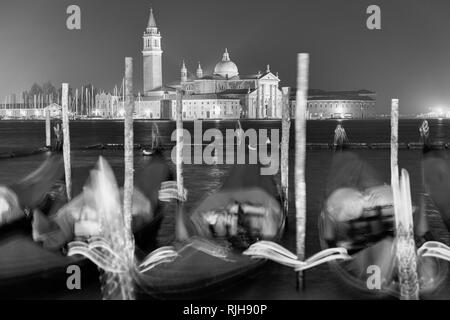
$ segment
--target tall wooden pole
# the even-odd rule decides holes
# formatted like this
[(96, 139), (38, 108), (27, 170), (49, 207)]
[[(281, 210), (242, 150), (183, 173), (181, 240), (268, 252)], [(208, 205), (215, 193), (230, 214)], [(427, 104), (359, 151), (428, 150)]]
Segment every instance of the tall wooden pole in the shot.
[(176, 166), (177, 184), (178, 192), (179, 196), (182, 196), (184, 188), (183, 173), (183, 150), (184, 146), (183, 133), (182, 105), (182, 91), (177, 89), (176, 102), (176, 135), (177, 139), (176, 158)]
[(90, 114), (90, 92), (88, 88), (86, 88), (86, 96), (87, 104), (86, 102), (87, 115), (89, 118)]
[(402, 173), (402, 180), (400, 183), (398, 165), (398, 120), (399, 116), (398, 107), (398, 99), (392, 99), (391, 104), (391, 184), (393, 192), (396, 228), (396, 254), (400, 291), (400, 300), (418, 300), (419, 296), (419, 285), (417, 271), (417, 258), (414, 237), (414, 230), (412, 214), (411, 196), (408, 173), (404, 170)]
[(46, 139), (46, 147), (51, 147), (51, 130), (50, 111), (50, 106), (47, 106), (45, 109), (45, 121)]
[(63, 82), (62, 87), (62, 116), (63, 138), (63, 149), (64, 161), (65, 173), (66, 187), (67, 197), (70, 201), (72, 197), (72, 187), (71, 174), (70, 141), (69, 123), (68, 110), (68, 84)]
[(75, 115), (78, 115), (79, 114), (78, 105), (78, 89), (77, 87), (75, 94)]
[(289, 103), (290, 87), (283, 87), (282, 89), (283, 93), (282, 98), (282, 129), (281, 152), (281, 183), (283, 198), (283, 208), (286, 216), (288, 212), (288, 206), (289, 202), (288, 191), (289, 182), (288, 178), (289, 172), (289, 146), (290, 124), (290, 116)]
[[(295, 185), (296, 225), (296, 238), (297, 256), (300, 261), (304, 261), (305, 255), (306, 216), (306, 195), (305, 172), (306, 146), (306, 121), (307, 101), (309, 66), (309, 54), (305, 53), (300, 53), (297, 57), (297, 82), (295, 128)], [(298, 283), (299, 287), (304, 288), (304, 277), (303, 272), (298, 272)]]
[[(135, 252), (133, 235), (132, 230), (132, 203), (134, 184), (134, 150), (133, 146), (134, 142), (133, 123), (134, 99), (133, 92), (133, 59), (130, 57), (125, 57), (124, 95), (126, 99), (124, 103), (125, 108), (124, 121), (124, 180), (123, 203), (122, 209), (111, 216), (104, 227), (105, 231), (105, 237), (110, 243), (112, 250), (116, 252), (125, 262), (125, 270), (119, 273), (117, 272), (104, 271), (102, 291), (104, 299), (113, 300), (131, 300), (135, 299), (133, 274), (135, 269), (134, 251)], [(86, 87), (86, 95), (88, 95), (88, 90)], [(89, 107), (89, 102), (86, 106)]]
[(182, 113), (183, 107), (182, 95), (183, 93), (181, 89), (177, 89), (176, 96), (176, 162), (176, 174), (177, 182), (178, 198), (179, 198), (177, 210), (175, 223), (176, 235), (176, 239), (180, 241), (185, 240), (189, 236), (184, 222), (183, 212), (183, 208), (181, 203), (184, 199), (184, 191), (183, 168), (183, 152), (184, 146), (183, 123), (183, 117)]
[(85, 91), (85, 114), (88, 115), (88, 88), (86, 88)]
[(132, 216), (132, 200), (134, 181), (134, 139), (133, 116), (134, 107), (133, 86), (133, 59), (128, 56), (125, 60), (125, 79), (126, 101), (125, 108), (124, 131), (125, 142), (124, 140), (125, 163), (124, 197), (124, 212), (126, 231), (131, 230)]
[(80, 115), (83, 115), (83, 111), (84, 99), (84, 86), (82, 86), (81, 89), (81, 95), (80, 99), (81, 97), (80, 110)]
[(396, 190), (395, 186), (397, 186), (399, 182), (398, 156), (398, 116), (399, 118), (398, 110), (398, 106), (399, 102), (398, 99), (392, 99), (391, 102), (391, 149), (390, 147), (391, 152), (390, 157), (391, 155), (391, 185), (394, 191)]
[(132, 267), (134, 264), (134, 242), (132, 236), (132, 201), (134, 189), (134, 140), (133, 117), (134, 106), (133, 85), (133, 59), (130, 57), (125, 57), (125, 79), (126, 101), (125, 108), (124, 131), (124, 153), (125, 170), (124, 185), (124, 208), (123, 206), (125, 235), (126, 239), (125, 249), (128, 254), (128, 263), (129, 269), (127, 273), (122, 279), (122, 290), (124, 299), (134, 299), (134, 292), (132, 276)]
[(125, 95), (125, 79), (123, 79), (122, 94), (122, 98), (123, 96), (122, 101), (122, 105), (124, 109)]

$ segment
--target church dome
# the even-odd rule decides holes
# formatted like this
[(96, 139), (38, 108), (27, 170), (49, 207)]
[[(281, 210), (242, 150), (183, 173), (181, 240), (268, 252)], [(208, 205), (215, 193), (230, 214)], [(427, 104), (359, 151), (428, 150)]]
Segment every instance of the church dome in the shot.
[(221, 61), (217, 63), (214, 70), (214, 74), (217, 75), (221, 76), (225, 78), (230, 78), (234, 77), (238, 75), (238, 69), (235, 63), (231, 61), (227, 49), (225, 49), (225, 52)]

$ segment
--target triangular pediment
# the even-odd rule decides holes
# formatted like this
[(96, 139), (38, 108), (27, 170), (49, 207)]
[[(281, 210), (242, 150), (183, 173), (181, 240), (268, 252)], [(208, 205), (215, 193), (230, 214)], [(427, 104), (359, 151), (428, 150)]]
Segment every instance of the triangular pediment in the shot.
[(279, 78), (277, 76), (270, 72), (263, 74), (260, 78), (260, 80), (275, 80), (279, 81)]

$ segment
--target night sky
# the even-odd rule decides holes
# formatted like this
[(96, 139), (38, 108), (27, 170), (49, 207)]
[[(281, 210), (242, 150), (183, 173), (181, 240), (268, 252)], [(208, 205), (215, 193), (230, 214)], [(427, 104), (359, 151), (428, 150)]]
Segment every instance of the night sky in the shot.
[[(157, 23), (162, 35), (163, 57), (163, 82), (169, 83), (179, 78), (181, 61), (185, 59), (189, 72), (195, 73), (197, 62), (201, 61), (205, 73), (211, 72), (216, 62), (220, 60), (225, 47), (229, 49), (231, 59), (238, 65), (240, 74), (251, 74), (264, 69), (269, 63), (273, 72), (279, 72), (282, 86), (295, 86), (297, 52), (310, 52), (310, 88), (337, 90), (369, 89), (378, 92), (377, 107), (379, 112), (388, 112), (390, 98), (399, 98), (401, 114), (420, 112), (433, 105), (450, 105), (450, 1), (446, 0), (370, 0), (257, 0), (155, 0), (151, 1), (137, 0), (0, 0), (0, 103), (6, 93), (26, 91), (35, 82), (51, 81), (55, 85), (65, 81), (75, 88), (85, 83), (109, 90), (122, 81), (125, 55), (134, 57), (134, 84), (136, 92), (142, 89), (142, 37), (148, 18), (150, 5), (154, 8)], [(71, 31), (66, 28), (66, 8), (71, 4), (80, 5), (82, 12), (82, 31)], [(366, 8), (372, 4), (380, 5), (382, 29), (371, 31), (366, 28)]]

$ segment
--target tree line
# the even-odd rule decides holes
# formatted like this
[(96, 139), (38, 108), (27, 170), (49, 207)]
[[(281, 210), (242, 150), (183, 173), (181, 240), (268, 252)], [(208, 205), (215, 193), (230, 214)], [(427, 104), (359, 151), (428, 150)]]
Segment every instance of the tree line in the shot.
[[(31, 108), (35, 107), (40, 108), (45, 107), (52, 103), (61, 104), (62, 89), (61, 86), (55, 87), (49, 80), (41, 85), (34, 83), (29, 90), (22, 92), (22, 104), (27, 108)], [(95, 96), (101, 91), (95, 87), (89, 83), (75, 89), (69, 86), (68, 94), (69, 96), (69, 108), (81, 114), (89, 114), (92, 109), (95, 105)], [(75, 110), (76, 106), (79, 109)]]

